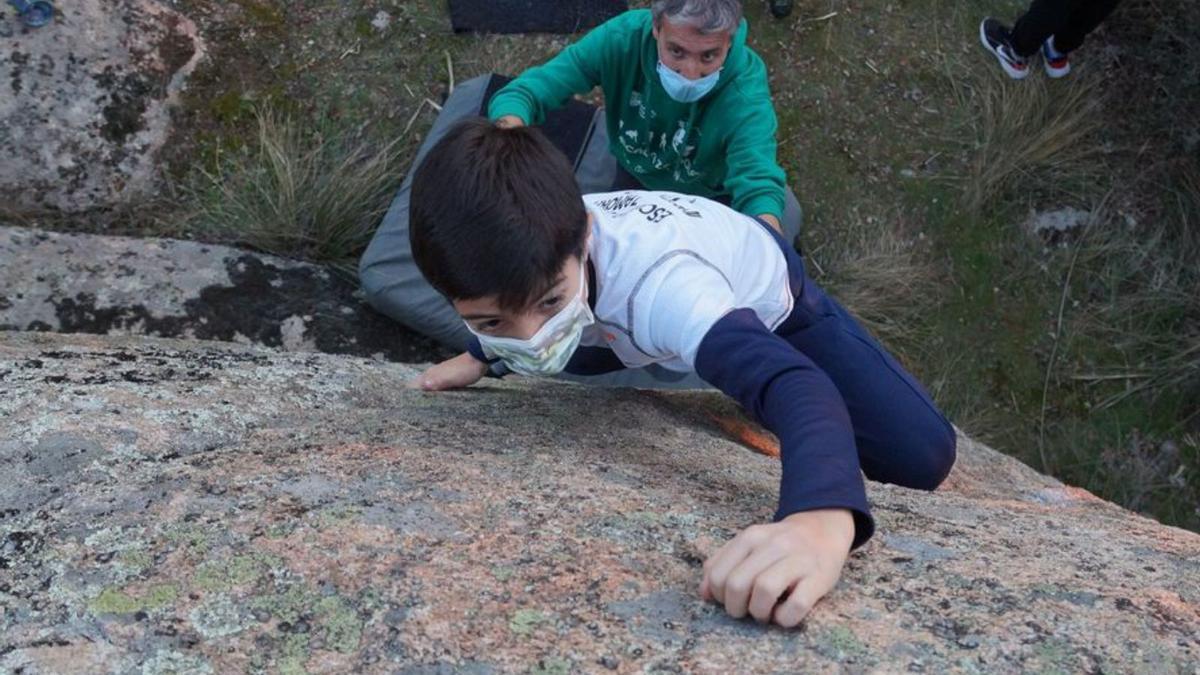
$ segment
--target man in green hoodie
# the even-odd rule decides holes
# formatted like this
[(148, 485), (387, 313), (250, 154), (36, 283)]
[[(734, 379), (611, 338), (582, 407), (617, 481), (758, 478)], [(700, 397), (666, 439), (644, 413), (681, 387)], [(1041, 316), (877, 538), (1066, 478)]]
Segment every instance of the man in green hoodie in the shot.
[(675, 191), (716, 199), (743, 213), (761, 218), (791, 238), (798, 234), (801, 215), (799, 205), (785, 184), (785, 173), (776, 160), (776, 117), (773, 109), (765, 67), (760, 57), (745, 44), (747, 31), (740, 0), (655, 0), (650, 10), (631, 10), (606, 22), (541, 66), (529, 69), (494, 95), (488, 109), (489, 116), (501, 127), (543, 123), (546, 112), (599, 85), (605, 97), (608, 146), (618, 165), (617, 180), (609, 186), (583, 186), (586, 191), (630, 188)]

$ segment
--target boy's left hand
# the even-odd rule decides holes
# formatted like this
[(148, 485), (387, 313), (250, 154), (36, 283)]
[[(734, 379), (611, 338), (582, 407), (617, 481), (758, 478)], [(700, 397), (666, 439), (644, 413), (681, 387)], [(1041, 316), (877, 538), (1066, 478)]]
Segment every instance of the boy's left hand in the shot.
[(436, 391), (466, 387), (480, 380), (487, 373), (488, 365), (477, 360), (469, 353), (464, 353), (458, 356), (441, 362), (429, 368), (411, 381), (407, 383), (408, 388)]
[(793, 627), (800, 623), (816, 603), (836, 585), (854, 537), (855, 527), (851, 512), (845, 509), (821, 509), (793, 514), (776, 523), (747, 527), (706, 561), (700, 591), (703, 598), (721, 603), (732, 617), (742, 618), (748, 613), (762, 623), (773, 622), (784, 627)]

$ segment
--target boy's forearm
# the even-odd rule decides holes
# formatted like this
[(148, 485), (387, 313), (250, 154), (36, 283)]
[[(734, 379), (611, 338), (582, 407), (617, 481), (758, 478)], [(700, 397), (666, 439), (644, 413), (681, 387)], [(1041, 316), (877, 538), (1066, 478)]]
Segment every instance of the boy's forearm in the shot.
[(837, 508), (851, 510), (855, 523), (854, 547), (870, 538), (874, 528), (867, 502), (849, 415), (840, 394), (824, 372), (788, 343), (766, 329), (750, 309), (739, 309), (726, 315), (706, 336), (696, 357), (696, 371), (701, 377), (739, 401), (749, 413), (780, 438), (782, 473), (777, 520), (796, 513), (818, 509)]

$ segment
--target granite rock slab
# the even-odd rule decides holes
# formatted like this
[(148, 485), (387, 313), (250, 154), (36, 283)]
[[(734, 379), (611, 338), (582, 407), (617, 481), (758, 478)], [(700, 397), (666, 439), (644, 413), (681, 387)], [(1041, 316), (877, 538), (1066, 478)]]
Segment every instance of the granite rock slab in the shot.
[(1045, 476), (968, 438), (959, 438), (959, 462), (945, 486), (932, 494), (868, 483), (879, 534), (851, 557), (839, 584), (797, 631), (732, 620), (697, 596), (702, 559), (711, 546), (772, 515), (779, 476), (778, 462), (729, 439), (712, 420), (738, 413), (716, 393), (654, 393), (512, 379), (439, 395), (404, 389), (414, 366), (316, 353), (297, 353), (220, 343), (116, 336), (0, 332), (0, 673), (193, 673), (274, 672), (458, 673), (677, 672), (715, 673), (1036, 672), (1195, 673), (1200, 662), (1200, 536), (1156, 523)]
[(363, 301), (357, 283), (320, 266), (229, 247), (182, 240), (57, 233), (17, 227), (0, 227), (0, 330), (49, 331), (63, 333), (123, 334), (228, 341), (266, 346), (289, 351), (323, 351), (402, 361), (425, 361), (448, 355), (433, 343), (374, 311)]
[(41, 28), (26, 28), (9, 6), (0, 15), (0, 158), (0, 203), (10, 210), (80, 212), (130, 203), (152, 191), (157, 176), (156, 155), (168, 139), (171, 128), (170, 112), (190, 75), (206, 52), (195, 25), (169, 5), (152, 0), (80, 0), (73, 2), (55, 2), (56, 17)]

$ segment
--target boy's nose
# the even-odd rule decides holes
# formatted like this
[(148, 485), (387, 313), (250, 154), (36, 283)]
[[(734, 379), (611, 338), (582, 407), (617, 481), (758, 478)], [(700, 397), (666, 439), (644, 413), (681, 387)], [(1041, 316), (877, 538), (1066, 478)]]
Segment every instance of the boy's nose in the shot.
[(539, 316), (529, 316), (519, 320), (514, 327), (516, 333), (515, 337), (522, 340), (527, 340), (533, 337), (541, 328), (544, 323), (544, 319)]

